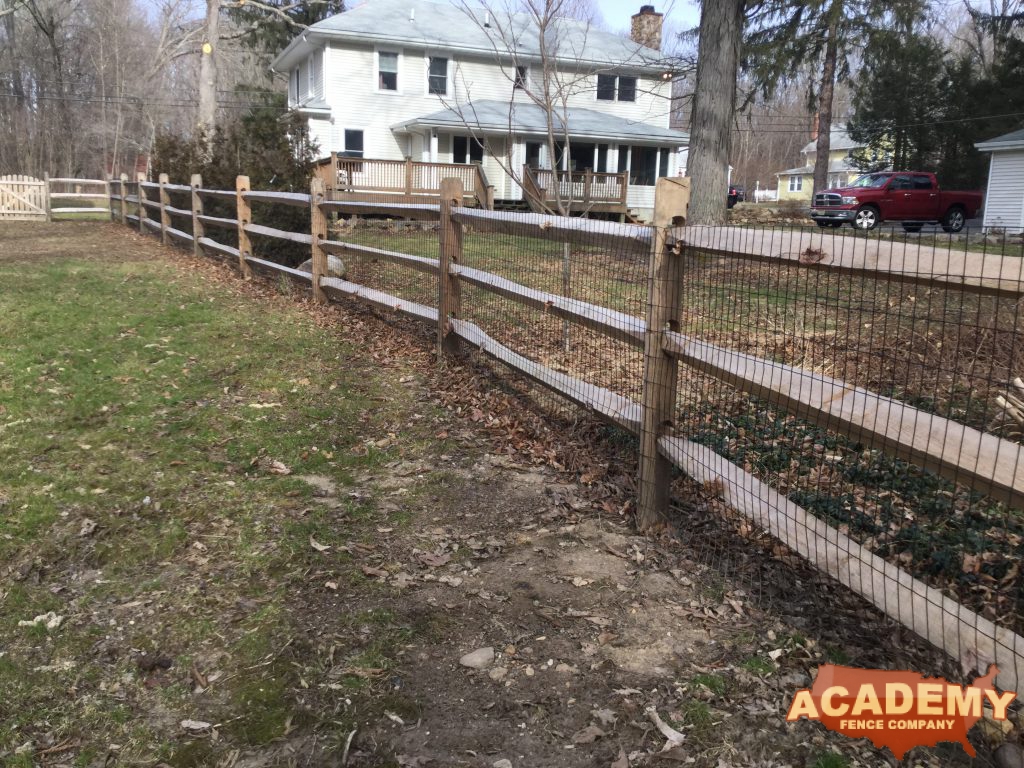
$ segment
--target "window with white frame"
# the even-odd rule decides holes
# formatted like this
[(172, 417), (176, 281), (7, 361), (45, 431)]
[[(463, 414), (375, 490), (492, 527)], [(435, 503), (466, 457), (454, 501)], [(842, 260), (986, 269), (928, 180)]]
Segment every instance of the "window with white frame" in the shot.
[(398, 91), (398, 76), (399, 54), (396, 52), (380, 51), (378, 54), (378, 89), (384, 91)]
[(448, 95), (448, 59), (443, 57), (430, 57), (428, 65), (428, 93), (435, 95), (439, 95), (444, 96)]
[(797, 192), (802, 190), (802, 186), (803, 178), (801, 175), (791, 175), (789, 178), (788, 188), (790, 192)]
[(597, 99), (603, 101), (611, 101), (636, 102), (637, 78), (633, 77), (607, 74), (597, 74)]
[(345, 157), (362, 158), (364, 155), (364, 132), (360, 129), (346, 129), (344, 132), (344, 149), (340, 154)]

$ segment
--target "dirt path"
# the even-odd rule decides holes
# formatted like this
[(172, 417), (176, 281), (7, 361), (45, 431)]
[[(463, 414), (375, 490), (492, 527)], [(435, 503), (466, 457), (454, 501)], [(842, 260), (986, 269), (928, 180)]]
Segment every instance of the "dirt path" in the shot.
[[(734, 524), (697, 502), (680, 509), (680, 538), (647, 539), (630, 533), (628, 475), (613, 441), (584, 446), (579, 435), (602, 434), (594, 425), (565, 425), (529, 410), (471, 359), (438, 373), (425, 334), (354, 309), (290, 308), (296, 299), (267, 284), (242, 284), (227, 268), (200, 262), (111, 226), (69, 224), (40, 229), (0, 226), (0, 279), (71, 259), (79, 279), (92, 263), (140, 262), (110, 276), (128, 286), (175, 271), (168, 289), (239, 312), (288, 313), (289, 322), (327, 334), (317, 354), (360, 339), (336, 354), (340, 375), (318, 362), (308, 372), (292, 359), (288, 376), (217, 407), (251, 416), (254, 401), (274, 442), (296, 446), (279, 477), (273, 449), (244, 467), (214, 433), (201, 463), (179, 468), (196, 501), (226, 487), (212, 508), (250, 511), (201, 517), (194, 507), (167, 505), (186, 533), (175, 547), (142, 557), (118, 593), (94, 591), (96, 547), (132, 507), (118, 506), (89, 530), (78, 506), (10, 546), (14, 566), (0, 569), (0, 658), (24, 681), (23, 701), (74, 694), (132, 724), (130, 749), (107, 718), (92, 732), (84, 708), (52, 704), (32, 720), (0, 706), (0, 760), (12, 765), (333, 766), (613, 767), (674, 765), (824, 768), (895, 765), (885, 754), (807, 723), (785, 724), (787, 702), (822, 662), (914, 667), (935, 656), (833, 585), (822, 583), (753, 531), (742, 541)], [(319, 404), (359, 401), (340, 418), (317, 410), (303, 422), (275, 414), (307, 406), (289, 401), (288, 382), (337, 374), (341, 384), (316, 393)], [(67, 625), (53, 634), (19, 635), (14, 622), (47, 593), (57, 598)], [(20, 472), (0, 486), (0, 509), (13, 525), (19, 504), (45, 486)], [(907, 766), (989, 765), (942, 747), (911, 753)], [(146, 616), (148, 638), (163, 636), (168, 655), (141, 654), (127, 617)], [(352, 456), (344, 463), (308, 455), (321, 420), (335, 452)], [(0, 396), (9, 397), (17, 380), (0, 367)], [(286, 327), (270, 329), (283, 348), (293, 343)], [(210, 391), (237, 377), (216, 369)], [(673, 747), (662, 731), (683, 733), (685, 742)], [(167, 419), (184, 418), (168, 404)]]

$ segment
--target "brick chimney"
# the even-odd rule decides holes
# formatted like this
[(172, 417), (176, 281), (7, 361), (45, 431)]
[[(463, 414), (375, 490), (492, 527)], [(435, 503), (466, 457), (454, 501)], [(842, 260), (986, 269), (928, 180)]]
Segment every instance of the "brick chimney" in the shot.
[(630, 36), (633, 41), (643, 46), (661, 51), (663, 19), (663, 14), (655, 12), (654, 5), (643, 5), (637, 14), (633, 15)]

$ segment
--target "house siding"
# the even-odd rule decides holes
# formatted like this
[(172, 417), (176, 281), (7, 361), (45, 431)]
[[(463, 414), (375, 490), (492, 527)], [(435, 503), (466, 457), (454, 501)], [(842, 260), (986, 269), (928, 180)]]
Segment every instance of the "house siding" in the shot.
[(998, 228), (1013, 232), (1024, 231), (1024, 150), (993, 152), (983, 221), (985, 228)]

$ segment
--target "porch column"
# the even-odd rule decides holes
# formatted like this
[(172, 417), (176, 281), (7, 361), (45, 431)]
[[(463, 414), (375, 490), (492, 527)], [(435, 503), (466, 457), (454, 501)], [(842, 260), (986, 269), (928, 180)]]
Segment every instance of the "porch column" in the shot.
[(438, 162), (438, 135), (436, 129), (431, 129), (429, 140), (429, 161), (434, 163)]

